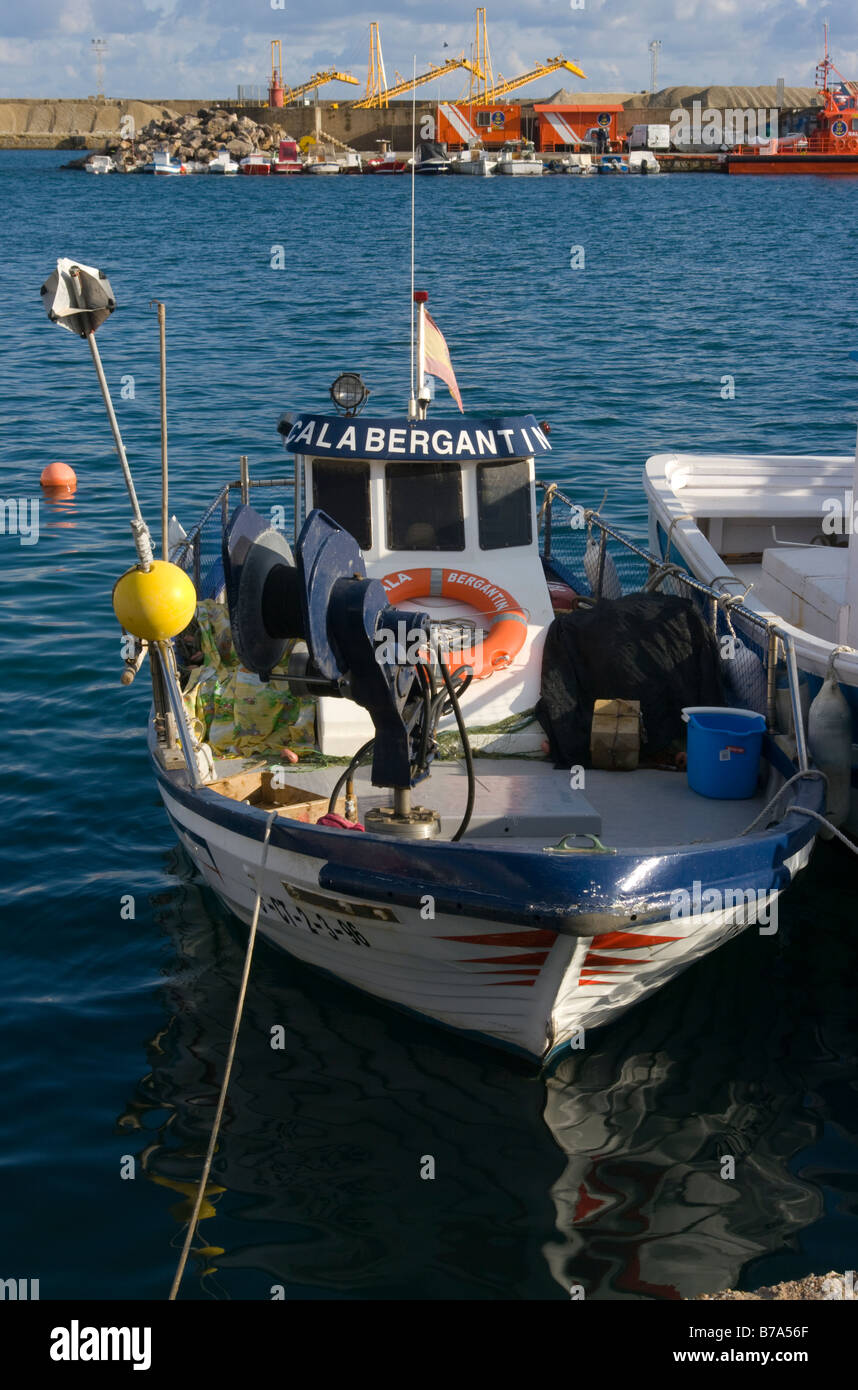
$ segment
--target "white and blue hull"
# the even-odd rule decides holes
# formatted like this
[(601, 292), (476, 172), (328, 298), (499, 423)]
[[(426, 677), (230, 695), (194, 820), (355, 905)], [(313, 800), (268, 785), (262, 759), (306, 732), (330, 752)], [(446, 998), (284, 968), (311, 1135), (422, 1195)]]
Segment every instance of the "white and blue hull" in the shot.
[[(776, 922), (776, 901), (810, 857), (815, 835), (806, 818), (794, 815), (766, 834), (668, 852), (624, 850), (611, 858), (596, 854), (554, 855), (486, 844), (393, 843), (387, 838), (275, 819), (264, 869), (262, 839), (267, 818), (260, 810), (187, 785), (185, 773), (165, 773), (155, 759), (159, 789), (174, 829), (212, 891), (245, 925), (251, 921), (257, 889), (261, 890), (259, 929), (273, 944), (371, 995), (437, 1023), (547, 1063), (582, 1045), (585, 1030), (611, 1022), (633, 1005), (756, 921)], [(723, 903), (734, 888), (739, 906), (678, 916), (671, 909), (673, 889), (687, 881), (720, 894)], [(808, 780), (801, 793), (804, 804), (819, 805), (820, 783)], [(759, 915), (747, 889), (765, 901)]]

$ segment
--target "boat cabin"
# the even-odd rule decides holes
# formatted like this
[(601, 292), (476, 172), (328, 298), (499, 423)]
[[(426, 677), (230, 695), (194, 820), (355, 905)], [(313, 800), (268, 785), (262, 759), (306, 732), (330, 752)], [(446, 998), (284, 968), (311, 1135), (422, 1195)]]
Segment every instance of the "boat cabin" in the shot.
[[(469, 724), (486, 728), (534, 707), (539, 697), (542, 643), (552, 616), (551, 600), (539, 553), (535, 487), (535, 458), (550, 451), (549, 441), (533, 415), (517, 417), (409, 419), (405, 417), (372, 418), (324, 414), (284, 416), (278, 427), (296, 463), (296, 514), (303, 517), (316, 507), (327, 513), (358, 540), (369, 577), (386, 581), (392, 605), (425, 611), (440, 622), (465, 623), (485, 634), (504, 612), (516, 606), (524, 616), (525, 640), (509, 664), (474, 682), (461, 701)], [(319, 700), (317, 727), (321, 750), (331, 755), (349, 754), (373, 732), (368, 714), (353, 702), (324, 697)], [(536, 749), (544, 736), (537, 725), (527, 734)]]

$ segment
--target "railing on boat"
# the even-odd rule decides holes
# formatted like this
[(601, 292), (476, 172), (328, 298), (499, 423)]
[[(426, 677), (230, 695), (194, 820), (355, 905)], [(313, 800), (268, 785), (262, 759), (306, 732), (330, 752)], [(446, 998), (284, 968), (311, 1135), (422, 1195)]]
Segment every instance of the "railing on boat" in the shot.
[[(805, 769), (807, 758), (799, 700), (797, 667), (791, 638), (771, 622), (749, 608), (734, 595), (721, 592), (695, 578), (681, 563), (655, 556), (605, 521), (596, 510), (582, 508), (552, 483), (536, 482), (537, 494), (543, 496), (538, 518), (542, 560), (585, 601), (642, 591), (657, 591), (693, 599), (720, 644), (732, 644), (737, 686), (741, 687), (743, 703), (766, 716), (769, 727), (774, 729), (777, 671), (782, 652), (798, 741), (799, 766)], [(242, 476), (224, 485), (193, 530), (171, 552), (171, 558), (192, 576), (198, 595), (209, 595), (222, 572), (221, 540), (230, 515), (233, 494), (246, 503), (253, 489), (268, 489), (273, 523), (283, 530), (294, 529), (301, 514), (299, 479), (296, 475), (251, 479), (242, 459)]]

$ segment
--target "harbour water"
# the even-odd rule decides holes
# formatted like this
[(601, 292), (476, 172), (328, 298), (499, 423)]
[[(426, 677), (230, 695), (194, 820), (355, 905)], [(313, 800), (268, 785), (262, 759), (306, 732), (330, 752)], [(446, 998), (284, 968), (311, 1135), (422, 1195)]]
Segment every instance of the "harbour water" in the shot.
[[(0, 153), (5, 256), (0, 404), (4, 426), (3, 499), (36, 500), (40, 470), (54, 458), (73, 465), (80, 483), (72, 501), (40, 504), (37, 536), (2, 534), (3, 861), (1, 1277), (39, 1278), (42, 1297), (162, 1298), (168, 1290), (223, 1071), (244, 937), (196, 878), (164, 816), (145, 757), (146, 677), (124, 690), (110, 588), (133, 558), (124, 492), (86, 346), (47, 324), (37, 292), (60, 254), (106, 270), (121, 304), (99, 339), (145, 514), (157, 524), (159, 481), (157, 326), (150, 299), (167, 302), (172, 510), (188, 524), (247, 453), (254, 474), (284, 465), (275, 421), (289, 407), (324, 408), (334, 375), (359, 369), (379, 414), (401, 409), (408, 395), (408, 179), (95, 179), (60, 171), (64, 152)], [(186, 1275), (182, 1297), (431, 1299), (566, 1298), (574, 1284), (596, 1299), (669, 1299), (850, 1267), (858, 1239), (854, 867), (825, 844), (782, 906), (775, 938), (746, 933), (604, 1031), (547, 1084), (521, 1063), (399, 1015), (259, 945), (231, 1095), (198, 1244), (217, 1248)], [(551, 424), (554, 453), (544, 474), (609, 517), (643, 539), (647, 527), (639, 475), (648, 454), (664, 448), (848, 453), (855, 445), (857, 273), (852, 182), (718, 179), (695, 175), (649, 179), (433, 180), (419, 187), (417, 278), (448, 341), (468, 411), (531, 411)], [(735, 1157), (735, 1179), (721, 1177), (724, 1156)]]

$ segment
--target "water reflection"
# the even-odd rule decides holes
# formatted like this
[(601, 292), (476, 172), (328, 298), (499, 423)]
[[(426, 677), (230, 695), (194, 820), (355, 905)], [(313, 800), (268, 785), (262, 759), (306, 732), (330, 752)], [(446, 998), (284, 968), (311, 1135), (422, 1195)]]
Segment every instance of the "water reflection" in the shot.
[[(327, 981), (262, 944), (256, 960), (230, 1097), (197, 1244), (197, 1271), (186, 1273), (184, 1296), (269, 1298), (280, 1284), (286, 1297), (455, 1298), (567, 1298), (576, 1284), (591, 1298), (672, 1299), (735, 1284), (761, 1270), (751, 1285), (815, 1268), (802, 1249), (803, 1233), (824, 1231), (824, 1195), (837, 1184), (824, 1139), (826, 1121), (836, 1123), (854, 1155), (855, 1021), (846, 983), (857, 953), (834, 917), (821, 955), (814, 888), (795, 899), (791, 929), (782, 924), (779, 940), (743, 937), (610, 1029), (591, 1035), (587, 1050), (546, 1081), (501, 1053), (463, 1043)], [(137, 1150), (148, 1178), (165, 1186), (165, 1238), (178, 1247), (204, 1153), (228, 1044), (243, 948), (240, 932), (193, 875), (178, 849), (169, 864), (177, 885), (158, 903), (161, 921), (175, 951), (164, 988), (168, 1017), (148, 1048), (149, 1068), (119, 1123), (140, 1130)], [(839, 1191), (840, 1209), (856, 1219), (855, 1195)], [(435, 1179), (420, 1178), (428, 1157), (434, 1161)]]

